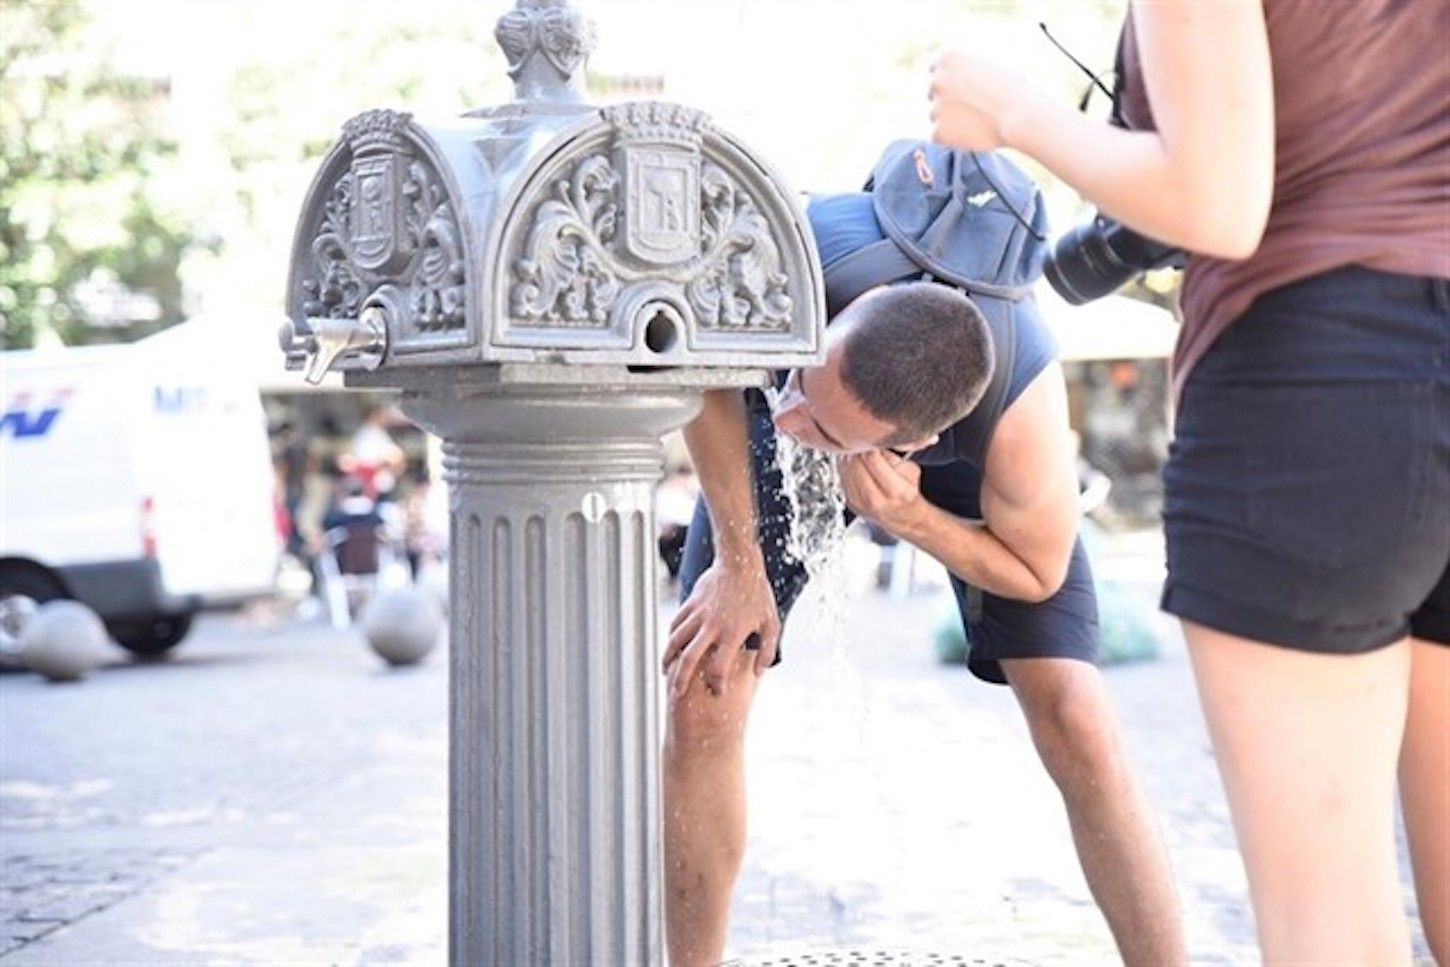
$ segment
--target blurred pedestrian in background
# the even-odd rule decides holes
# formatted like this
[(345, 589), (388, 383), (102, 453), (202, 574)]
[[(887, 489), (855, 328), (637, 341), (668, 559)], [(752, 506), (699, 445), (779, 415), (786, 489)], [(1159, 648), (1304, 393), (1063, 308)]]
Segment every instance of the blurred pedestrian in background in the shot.
[(410, 474), (410, 484), (402, 503), (402, 515), (403, 538), (411, 576), (416, 581), (427, 566), (442, 561), (446, 551), (446, 535), (435, 530), (432, 485), (425, 472)]
[(338, 481), (336, 499), (324, 515), (322, 524), (327, 540), (337, 557), (340, 571), (345, 574), (375, 574), (379, 569), (378, 547), (388, 540), (388, 523), (376, 499), (367, 493), (367, 484), (358, 476), (345, 476)]
[(1166, 472), (1168, 568), (1163, 607), (1182, 619), (1251, 887), (1263, 957), (1272, 963), (1407, 963), (1411, 955), (1394, 849), (1394, 788), (1397, 770), (1424, 928), (1436, 960), (1450, 963), (1450, 553), (1450, 55), (1450, 3), (1377, 0), (1331, 5), (1293, 0), (1164, 0), (1133, 5), (1121, 43), (1116, 116), (1128, 129), (1097, 123), (1046, 97), (1024, 79), (971, 53), (950, 53), (936, 62), (931, 92), (935, 137), (952, 146), (981, 150), (1010, 146), (1031, 155), (1128, 228), (1190, 251), (1182, 298), (1185, 319), (1175, 359), (1176, 438)]
[(363, 483), (366, 496), (387, 499), (405, 470), (406, 462), (403, 450), (394, 440), (387, 428), (388, 409), (382, 406), (372, 406), (367, 411), (361, 425), (352, 436), (349, 447), (339, 458), (339, 467), (346, 473), (356, 477)]

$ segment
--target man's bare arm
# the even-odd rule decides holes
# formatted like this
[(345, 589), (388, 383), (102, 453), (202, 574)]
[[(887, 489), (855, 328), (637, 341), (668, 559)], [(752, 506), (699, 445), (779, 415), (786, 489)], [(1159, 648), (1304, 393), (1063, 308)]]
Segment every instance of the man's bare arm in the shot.
[(747, 416), (741, 392), (733, 390), (707, 391), (701, 412), (683, 433), (710, 512), (715, 558), (673, 619), (662, 663), (677, 694), (682, 694), (697, 671), (703, 669), (708, 686), (717, 693), (725, 689), (730, 667), (751, 634), (757, 635), (760, 646), (754, 664), (758, 675), (773, 662), (779, 638), (779, 621), (758, 538)]
[(702, 410), (682, 432), (709, 509), (717, 561), (728, 565), (746, 567), (764, 564), (757, 534), (746, 411), (743, 396), (738, 390), (714, 390), (706, 392)]
[(1065, 577), (1077, 531), (1076, 479), (1066, 419), (1066, 401), (1060, 368), (1054, 364), (1037, 377), (1001, 419), (990, 447), (982, 492), (983, 521), (969, 521), (934, 505), (921, 496), (918, 486), (919, 468), (878, 452), (851, 459), (873, 474), (863, 483), (859, 471), (847, 470), (848, 494), (857, 510), (929, 554), (969, 584), (1001, 597), (1040, 602), (1058, 591)]

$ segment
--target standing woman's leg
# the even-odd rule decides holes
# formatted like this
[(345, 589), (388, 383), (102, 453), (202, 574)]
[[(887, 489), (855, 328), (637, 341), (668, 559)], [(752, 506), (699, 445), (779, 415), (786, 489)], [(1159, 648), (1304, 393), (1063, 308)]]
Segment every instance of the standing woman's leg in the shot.
[(1412, 662), (1408, 719), (1399, 763), (1402, 803), (1414, 871), (1420, 917), (1432, 953), (1439, 964), (1450, 965), (1450, 646), (1411, 638)]
[[(1411, 700), (1412, 635), (1435, 638), (1428, 612), (1450, 551), (1450, 383), (1446, 367), (1446, 282), (1346, 266), (1260, 294), (1196, 364), (1182, 388), (1164, 486), (1168, 568), (1162, 606), (1184, 621), (1197, 681), (1249, 877), (1263, 953), (1271, 963), (1408, 963), (1409, 933), (1394, 846), (1396, 772), (1419, 779), (1430, 770), (1399, 767)], [(1424, 830), (1437, 824), (1418, 820), (1419, 856), (1434, 847)], [(1417, 785), (1409, 808), (1419, 816), (1431, 794)], [(1419, 762), (1423, 746), (1413, 741), (1409, 755)]]
[(1262, 953), (1266, 964), (1405, 964), (1412, 951), (1399, 885), (1394, 842), (1394, 782), (1406, 714), (1411, 649), (1406, 641), (1359, 655), (1327, 655), (1287, 649), (1234, 636), (1184, 621), (1198, 687), (1248, 875)]

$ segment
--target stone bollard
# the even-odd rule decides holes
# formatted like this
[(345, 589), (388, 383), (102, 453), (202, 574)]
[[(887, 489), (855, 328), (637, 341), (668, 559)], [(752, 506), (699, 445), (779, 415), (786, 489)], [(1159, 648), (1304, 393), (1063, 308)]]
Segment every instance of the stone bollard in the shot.
[(102, 622), (93, 610), (80, 602), (62, 599), (43, 603), (25, 624), (19, 636), (19, 657), (24, 666), (53, 682), (77, 681), (106, 660), (113, 646)]
[(705, 389), (762, 385), (769, 370), (820, 364), (825, 302), (808, 226), (789, 189), (748, 149), (690, 107), (653, 102), (594, 107), (583, 102), (581, 67), (593, 44), (593, 28), (563, 0), (520, 0), (496, 28), (516, 86), (515, 101), (431, 125), (394, 111), (370, 111), (350, 120), (316, 176), (298, 223), (281, 341), (289, 364), (316, 380), (335, 368), (350, 386), (401, 388), (404, 413), (443, 440), (450, 504), (450, 960), (454, 965), (662, 964), (658, 657), (653, 490), (662, 472), (661, 436), (691, 419)]
[(442, 633), (443, 613), (434, 596), (429, 592), (419, 588), (405, 587), (381, 592), (368, 601), (362, 612), (361, 621), (364, 637), (373, 650), (391, 666), (404, 666), (418, 663), (432, 651)]

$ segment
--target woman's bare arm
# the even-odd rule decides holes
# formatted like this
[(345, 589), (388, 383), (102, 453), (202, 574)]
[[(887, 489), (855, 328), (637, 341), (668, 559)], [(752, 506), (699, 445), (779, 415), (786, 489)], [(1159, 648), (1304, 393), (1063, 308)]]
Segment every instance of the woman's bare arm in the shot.
[(1143, 75), (1158, 130), (1149, 132), (1126, 131), (1086, 117), (1016, 75), (971, 53), (951, 52), (936, 62), (931, 88), (936, 140), (975, 151), (1011, 146), (1038, 160), (1109, 215), (1154, 238), (1203, 254), (1228, 258), (1246, 258), (1258, 246), (1269, 212), (1274, 172), (1274, 128), (1272, 75), (1264, 16), (1259, 0), (1157, 0), (1132, 5)]

